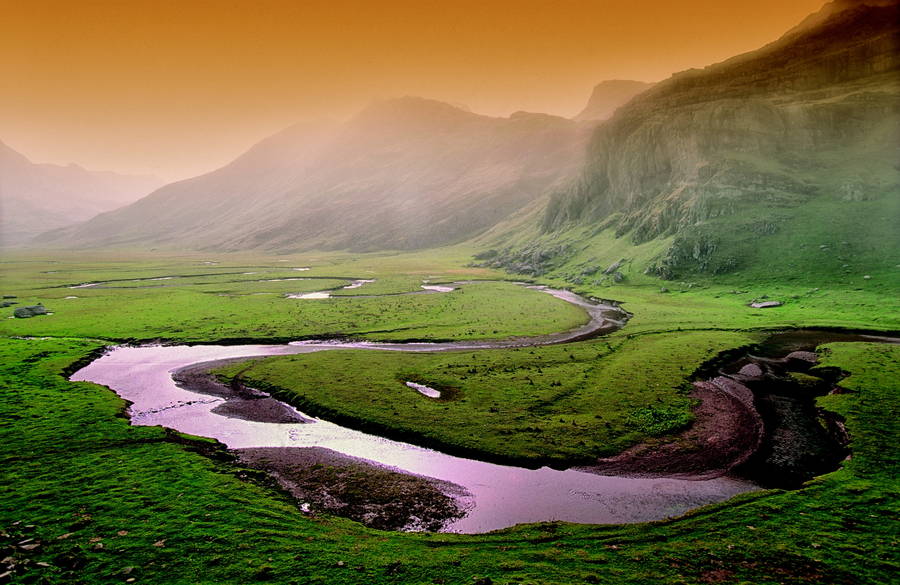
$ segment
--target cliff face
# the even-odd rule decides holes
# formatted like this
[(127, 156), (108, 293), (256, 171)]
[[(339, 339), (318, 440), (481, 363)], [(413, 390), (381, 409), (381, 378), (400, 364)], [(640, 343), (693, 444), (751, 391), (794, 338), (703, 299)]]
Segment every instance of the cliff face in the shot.
[(628, 234), (637, 243), (698, 228), (711, 219), (754, 211), (798, 206), (819, 197), (835, 197), (849, 202), (897, 195), (900, 178), (897, 165), (900, 142), (900, 12), (898, 2), (842, 3), (826, 6), (824, 11), (765, 48), (704, 69), (680, 73), (639, 95), (593, 133), (587, 162), (579, 178), (553, 198), (543, 217), (542, 229), (549, 232), (580, 222), (615, 228), (618, 235)]
[(609, 119), (616, 110), (639, 94), (650, 88), (654, 84), (645, 82), (626, 80), (610, 80), (602, 82), (595, 87), (585, 108), (577, 115), (573, 119), (577, 121), (600, 121)]

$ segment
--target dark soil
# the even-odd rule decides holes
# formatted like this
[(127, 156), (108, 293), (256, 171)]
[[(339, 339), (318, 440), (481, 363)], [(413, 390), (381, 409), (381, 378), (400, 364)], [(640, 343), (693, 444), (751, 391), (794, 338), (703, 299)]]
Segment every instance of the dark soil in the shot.
[(194, 392), (221, 397), (225, 399), (224, 403), (214, 408), (212, 412), (228, 417), (257, 422), (274, 423), (307, 423), (311, 420), (303, 417), (287, 404), (272, 398), (268, 394), (245, 386), (236, 381), (226, 385), (208, 372), (209, 370), (235, 361), (248, 361), (243, 358), (236, 360), (221, 360), (188, 366), (175, 372), (172, 377), (178, 385)]
[(694, 410), (695, 419), (691, 427), (676, 437), (637, 445), (614, 457), (599, 460), (596, 465), (588, 466), (583, 470), (606, 475), (615, 475), (637, 477), (673, 477), (685, 479), (707, 479), (724, 475), (736, 466), (749, 459), (762, 443), (764, 431), (763, 421), (752, 404), (752, 394), (745, 388), (746, 394), (742, 393), (735, 382), (727, 379), (695, 383), (691, 395), (700, 402)]
[(425, 477), (399, 472), (394, 469), (318, 447), (272, 447), (268, 448), (250, 448), (233, 450), (241, 464), (268, 472), (296, 499), (307, 506), (310, 512), (325, 512), (353, 519), (376, 529), (389, 530), (417, 530), (438, 531), (449, 521), (464, 517), (468, 493), (459, 486)]

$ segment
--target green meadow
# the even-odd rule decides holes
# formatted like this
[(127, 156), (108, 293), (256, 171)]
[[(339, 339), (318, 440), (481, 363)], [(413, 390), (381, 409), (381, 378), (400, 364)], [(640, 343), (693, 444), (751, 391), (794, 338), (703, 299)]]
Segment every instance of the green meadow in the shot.
[[(515, 275), (469, 266), (471, 250), (460, 248), (420, 254), (261, 256), (38, 255), (6, 257), (1, 291), (21, 304), (4, 308), (0, 406), (1, 538), (16, 571), (3, 579), (26, 583), (411, 583), (434, 584), (707, 583), (889, 583), (898, 570), (897, 475), (899, 347), (879, 344), (834, 344), (820, 348), (821, 367), (837, 367), (850, 374), (840, 384), (848, 392), (819, 398), (820, 405), (845, 417), (854, 455), (839, 469), (792, 491), (770, 490), (744, 495), (670, 521), (624, 526), (597, 526), (556, 523), (525, 525), (484, 535), (410, 534), (376, 531), (344, 518), (306, 515), (262, 473), (234, 466), (228, 452), (213, 442), (154, 427), (131, 427), (123, 414), (127, 405), (108, 389), (87, 383), (70, 383), (64, 378), (112, 342), (139, 340), (202, 343), (243, 340), (278, 341), (324, 335), (343, 335), (374, 340), (499, 338), (567, 330), (586, 322), (584, 312), (548, 295), (503, 282), (478, 283), (447, 294), (396, 295), (419, 290), (422, 281), (513, 280)], [(343, 350), (261, 360), (241, 375), (252, 384), (275, 390), (281, 398), (354, 426), (495, 460), (565, 465), (616, 452), (643, 439), (671, 434), (691, 423), (687, 383), (696, 369), (719, 352), (756, 343), (771, 329), (810, 325), (888, 331), (899, 329), (895, 297), (884, 282), (873, 286), (711, 281), (660, 284), (636, 281), (617, 285), (568, 284), (581, 293), (619, 300), (633, 316), (625, 328), (607, 337), (561, 346), (468, 352), (414, 354)], [(356, 292), (382, 297), (293, 300), (283, 294), (335, 288), (358, 278), (377, 280)], [(54, 315), (10, 320), (13, 307), (42, 302)], [(409, 380), (444, 390), (447, 400), (429, 400), (402, 384)], [(763, 295), (785, 301), (782, 307), (757, 311), (746, 304)], [(563, 286), (565, 279), (551, 274), (538, 281)], [(92, 281), (112, 287), (67, 288)]]

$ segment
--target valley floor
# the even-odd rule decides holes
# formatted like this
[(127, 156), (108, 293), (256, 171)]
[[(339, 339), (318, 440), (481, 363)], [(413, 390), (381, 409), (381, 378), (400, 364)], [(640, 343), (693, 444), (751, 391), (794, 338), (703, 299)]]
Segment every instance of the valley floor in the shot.
[[(3, 309), (0, 475), (6, 488), (0, 496), (5, 579), (15, 582), (146, 583), (648, 583), (752, 582), (757, 583), (888, 583), (900, 567), (897, 551), (898, 395), (900, 348), (892, 345), (841, 342), (819, 348), (820, 365), (851, 373), (839, 383), (847, 392), (819, 398), (819, 405), (844, 416), (854, 455), (839, 469), (792, 491), (770, 490), (741, 496), (668, 522), (619, 526), (542, 523), (477, 536), (382, 532), (339, 517), (306, 515), (262, 473), (233, 465), (230, 455), (214, 442), (153, 427), (129, 426), (124, 402), (107, 389), (64, 379), (112, 342), (161, 340), (194, 343), (286, 340), (325, 335), (346, 335), (375, 340), (484, 339), (543, 334), (577, 327), (586, 320), (582, 312), (552, 297), (509, 284), (488, 282), (449, 293), (401, 295), (429, 285), (468, 279), (515, 279), (498, 271), (466, 267), (471, 251), (457, 249), (413, 255), (226, 256), (136, 257), (29, 253), (6, 260), (2, 292), (20, 303)], [(612, 455), (638, 442), (666, 437), (690, 424), (693, 405), (685, 382), (702, 364), (720, 352), (758, 342), (764, 330), (812, 325), (887, 331), (900, 329), (890, 291), (828, 288), (818, 283), (775, 286), (671, 285), (673, 292), (661, 293), (658, 284), (589, 288), (581, 292), (618, 300), (633, 316), (625, 328), (609, 336), (569, 345), (474, 354), (420, 355), (331, 351), (302, 357), (305, 384), (334, 391), (357, 387), (352, 372), (367, 372), (367, 383), (394, 393), (398, 376), (453, 388), (466, 398), (440, 414), (449, 424), (429, 429), (438, 440), (511, 458), (551, 457), (563, 462)], [(414, 427), (422, 416), (414, 391), (390, 396), (390, 413), (351, 394), (321, 393), (363, 419)], [(284, 385), (293, 370), (289, 357), (251, 371), (254, 380)], [(7, 320), (15, 308), (41, 302), (53, 315)], [(763, 294), (788, 301), (781, 308), (756, 310), (746, 304)], [(332, 289), (332, 295), (389, 295), (305, 300), (284, 296)], [(343, 371), (348, 384), (335, 384), (327, 372)], [(375, 280), (359, 289), (341, 288), (358, 279)], [(455, 418), (477, 422), (462, 433)]]

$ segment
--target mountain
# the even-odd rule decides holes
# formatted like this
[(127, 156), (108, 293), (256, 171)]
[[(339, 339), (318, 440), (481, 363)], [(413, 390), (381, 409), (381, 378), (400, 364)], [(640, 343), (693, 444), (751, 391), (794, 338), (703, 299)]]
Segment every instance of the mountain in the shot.
[[(635, 97), (595, 130), (590, 142), (588, 158), (577, 178), (558, 191), (542, 214), (536, 238), (554, 239), (557, 251), (566, 234), (583, 247), (586, 234), (627, 255), (643, 255), (644, 270), (669, 279), (696, 273), (719, 274), (768, 265), (769, 272), (836, 265), (853, 270), (865, 261), (895, 264), (900, 248), (900, 204), (900, 11), (897, 0), (832, 2), (778, 40), (758, 50), (706, 68), (679, 73)], [(533, 254), (524, 243), (519, 250), (506, 250), (494, 263), (521, 263), (519, 256)], [(531, 272), (547, 270), (530, 264)]]
[(163, 182), (152, 176), (123, 175), (110, 172), (89, 171), (73, 164), (66, 166), (35, 163), (0, 141), (0, 246), (22, 245), (41, 232), (87, 220), (97, 214), (132, 202), (159, 187)]
[(130, 206), (97, 217), (81, 225), (45, 234), (41, 239), (43, 244), (87, 246), (184, 246), (221, 250), (256, 249), (283, 251), (307, 249), (410, 249), (458, 242), (479, 233), (546, 192), (581, 164), (589, 127), (561, 117), (520, 112), (503, 119), (483, 116), (440, 102), (418, 98), (403, 98), (375, 103), (344, 124), (315, 127), (295, 126), (267, 139), (225, 167), (212, 173), (166, 186)]
[(610, 80), (599, 83), (594, 89), (585, 108), (572, 119), (579, 121), (601, 121), (609, 119), (617, 109), (628, 102), (634, 97), (650, 88), (654, 84), (645, 82), (626, 80)]

